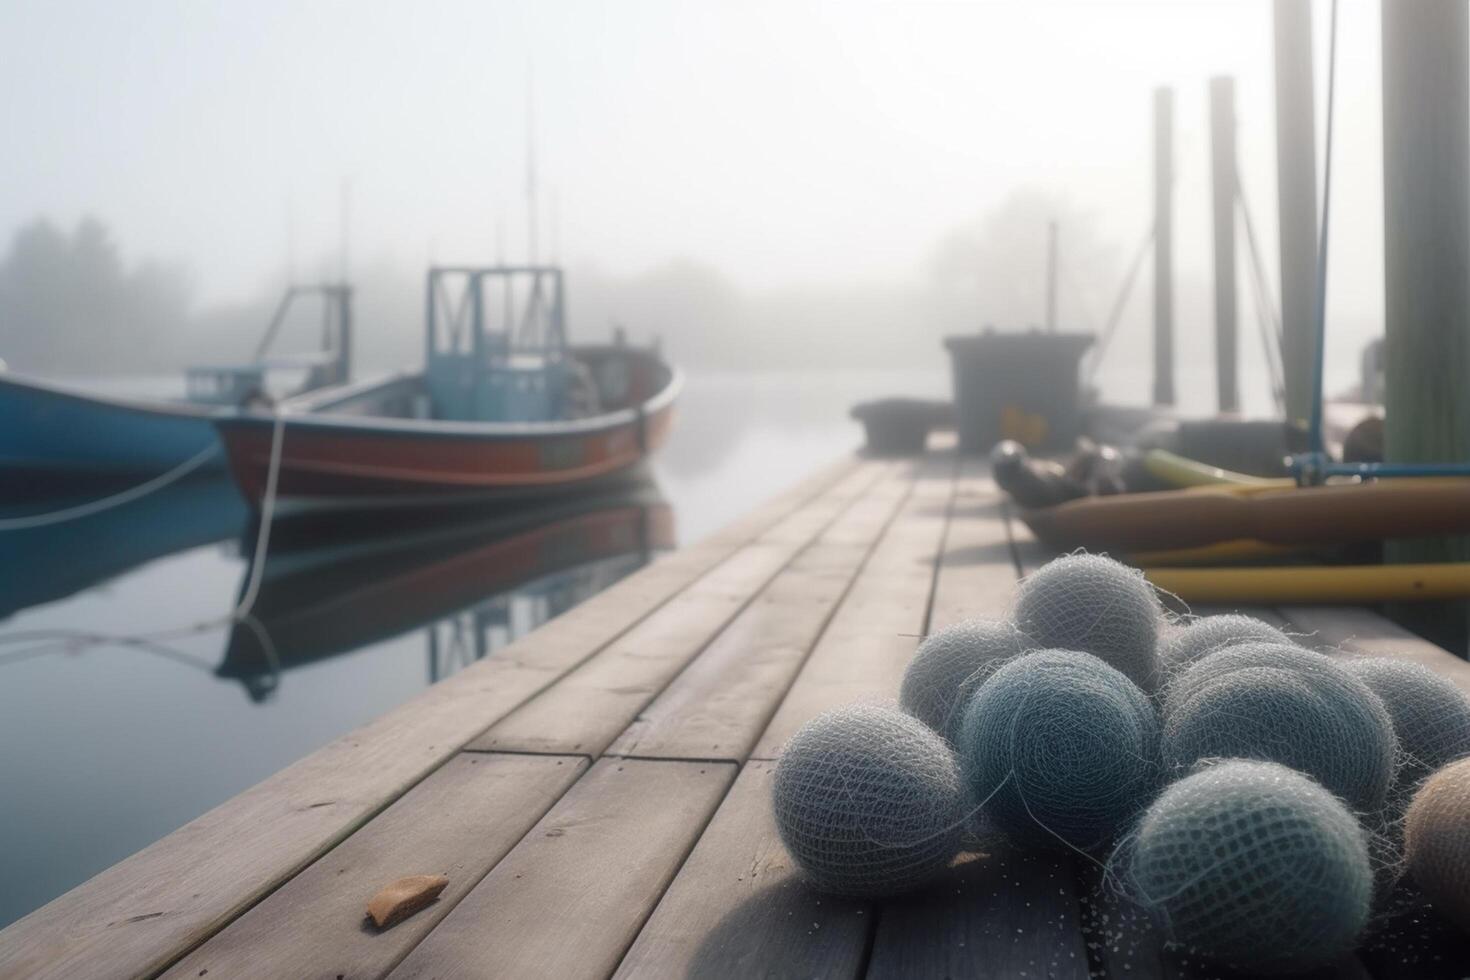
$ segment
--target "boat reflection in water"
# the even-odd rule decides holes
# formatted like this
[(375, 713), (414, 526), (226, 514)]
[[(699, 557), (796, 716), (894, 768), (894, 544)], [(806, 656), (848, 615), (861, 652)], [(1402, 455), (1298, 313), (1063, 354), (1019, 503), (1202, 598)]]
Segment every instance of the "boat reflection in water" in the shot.
[[(671, 509), (650, 482), (614, 494), (571, 499), (540, 508), (470, 507), (394, 513), (319, 513), (278, 520), (273, 527), (251, 615), (234, 626), (216, 676), (241, 681), (252, 700), (263, 701), (277, 690), (284, 672), (419, 629), (425, 630), (428, 682), (434, 682), (486, 656), (646, 564), (656, 552), (674, 547), (674, 523)], [(251, 571), (247, 568), (241, 596), (250, 588)], [(253, 528), (243, 541), (254, 543)]]
[[(0, 622), (23, 609), (65, 598), (155, 560), (180, 551), (237, 537), (250, 512), (231, 480), (223, 473), (194, 476), (122, 505), (70, 519), (23, 529), (6, 529), (0, 537)], [(97, 498), (91, 485), (79, 490), (74, 486), (43, 501), (16, 498), (6, 494), (0, 501), (0, 521), (16, 521), (83, 506)]]

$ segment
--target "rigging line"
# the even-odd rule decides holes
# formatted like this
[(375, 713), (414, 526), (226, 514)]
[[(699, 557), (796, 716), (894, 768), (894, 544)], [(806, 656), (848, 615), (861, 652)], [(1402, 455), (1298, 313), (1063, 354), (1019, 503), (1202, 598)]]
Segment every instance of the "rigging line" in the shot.
[(1259, 283), (1264, 297), (1271, 304), (1265, 309), (1275, 333), (1278, 353), (1284, 348), (1284, 334), (1276, 298), (1271, 289), (1263, 264), (1251, 214), (1242, 184), (1237, 175), (1236, 188), (1236, 200), (1241, 211), (1246, 232), (1248, 249), (1252, 262), (1252, 270)]
[(1110, 310), (1108, 318), (1101, 333), (1095, 354), (1090, 361), (1087, 371), (1087, 378), (1089, 383), (1095, 375), (1116, 331), (1134, 286), (1155, 239), (1155, 226), (1150, 223), (1130, 265), (1121, 288)]
[(112, 495), (67, 508), (45, 513), (12, 518), (0, 519), (0, 532), (28, 530), (78, 519), (121, 506), (160, 490), (195, 471), (218, 452), (218, 443), (213, 441), (194, 456), (170, 470), (145, 482)]
[(1330, 11), (1328, 72), (1322, 213), (1319, 233), (1315, 312), (1315, 360), (1313, 378), (1313, 398), (1310, 423), (1310, 450), (1320, 458), (1325, 452), (1323, 421), (1323, 399), (1325, 344), (1325, 316), (1333, 144), (1336, 67), (1338, 1), (1332, 0)]

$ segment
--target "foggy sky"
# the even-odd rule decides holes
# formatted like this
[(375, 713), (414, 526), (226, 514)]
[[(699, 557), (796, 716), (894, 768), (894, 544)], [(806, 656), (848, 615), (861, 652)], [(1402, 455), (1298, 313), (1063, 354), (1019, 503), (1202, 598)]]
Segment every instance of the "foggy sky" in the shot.
[[(1101, 318), (1126, 255), (1151, 218), (1150, 90), (1161, 83), (1177, 87), (1177, 234), (1181, 361), (1208, 356), (1210, 251), (1206, 79), (1218, 73), (1237, 77), (1241, 171), (1275, 280), (1275, 173), (1270, 11), (1268, 0), (1117, 2), (899, 3), (478, 2), (11, 2), (0, 6), (0, 105), (10, 138), (0, 161), (0, 235), (42, 214), (68, 224), (91, 212), (106, 220), (132, 260), (153, 257), (190, 268), (202, 299), (228, 304), (284, 283), (291, 256), (300, 279), (336, 269), (340, 186), (350, 185), (350, 262), (354, 269), (394, 267), (416, 276), (427, 262), (526, 257), (526, 111), (528, 75), (535, 74), (542, 253), (611, 276), (637, 276), (675, 260), (695, 259), (753, 294), (819, 290), (860, 293), (921, 288), (946, 237), (992, 212), (1020, 188), (1050, 196), (1089, 218), (1084, 233), (1110, 247), (1113, 259), (1069, 272), (1086, 287), (1062, 292), (1062, 320), (1082, 327)], [(1348, 366), (1383, 315), (1378, 4), (1346, 3), (1342, 10), (1332, 248), (1333, 361)], [(1120, 358), (1146, 352), (1147, 277), (1119, 341)], [(1319, 129), (1324, 123), (1326, 2), (1317, 2)], [(1243, 357), (1255, 350), (1248, 291), (1241, 281)], [(975, 321), (1014, 319), (1014, 302), (974, 310)]]

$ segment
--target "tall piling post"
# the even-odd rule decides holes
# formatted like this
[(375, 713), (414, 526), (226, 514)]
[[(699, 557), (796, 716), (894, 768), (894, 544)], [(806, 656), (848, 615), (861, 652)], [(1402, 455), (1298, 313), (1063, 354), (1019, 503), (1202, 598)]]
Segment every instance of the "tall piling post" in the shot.
[[(1470, 461), (1470, 293), (1465, 270), (1470, 267), (1470, 65), (1470, 11), (1463, 0), (1384, 0), (1382, 10), (1383, 122), (1385, 234), (1385, 453), (1389, 462)], [(1392, 542), (1388, 554), (1396, 560), (1427, 561), (1470, 558), (1465, 538)]]
[(1048, 226), (1046, 304), (1045, 324), (1047, 333), (1055, 333), (1057, 328), (1058, 227), (1056, 221), (1049, 221)]
[(1216, 360), (1218, 408), (1221, 413), (1237, 412), (1239, 408), (1237, 369), (1237, 315), (1235, 259), (1235, 204), (1237, 184), (1235, 138), (1234, 79), (1227, 77), (1215, 77), (1209, 81), (1209, 95), (1212, 155), (1212, 193), (1214, 242)]
[(1274, 0), (1275, 89), (1283, 374), (1287, 420), (1304, 424), (1311, 416), (1315, 354), (1314, 307), (1318, 244), (1315, 107), (1311, 0)]
[(1153, 106), (1154, 116), (1154, 356), (1153, 401), (1155, 405), (1172, 406), (1175, 402), (1173, 332), (1173, 263), (1172, 242), (1173, 220), (1173, 89), (1161, 87), (1155, 90)]

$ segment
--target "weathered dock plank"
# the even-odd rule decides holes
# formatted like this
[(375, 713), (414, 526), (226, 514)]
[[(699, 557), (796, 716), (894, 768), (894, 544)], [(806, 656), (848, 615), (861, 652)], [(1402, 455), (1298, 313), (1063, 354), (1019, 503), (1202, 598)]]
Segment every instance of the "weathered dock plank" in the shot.
[(701, 977), (838, 978), (859, 976), (872, 919), (870, 903), (818, 894), (800, 881), (777, 835), (770, 798), (774, 762), (749, 762), (619, 967), (615, 977), (628, 979)]
[[(1082, 939), (1078, 881), (1073, 861), (1066, 855), (1022, 854), (1003, 847), (986, 854), (966, 855), (936, 886), (906, 898), (884, 902), (879, 909), (868, 977), (944, 976), (1085, 978), (1090, 968)], [(1006, 613), (1018, 579), (1012, 535), (999, 493), (981, 464), (967, 462), (959, 477), (935, 584), (931, 629), (974, 615), (998, 616)], [(1014, 533), (1023, 543), (1029, 540), (1029, 531), (1022, 527)]]
[(802, 539), (782, 528), (783, 541), (770, 544), (763, 536), (734, 554), (719, 567), (557, 683), (506, 716), (468, 746), (474, 751), (514, 751), (600, 755), (634, 720), (640, 711), (750, 603), (809, 543), (888, 472), (885, 466), (873, 464), (859, 469), (837, 489), (797, 512), (796, 517), (815, 510), (823, 520), (803, 523), (808, 537)]
[(614, 970), (735, 778), (734, 764), (605, 759), (598, 763), (463, 900), (391, 975), (396, 980), (480, 980), (487, 977), (603, 978)]
[[(174, 980), (207, 976), (269, 980), (285, 977), (349, 977), (359, 980), (386, 976), (558, 800), (590, 764), (585, 758), (465, 753), (451, 759), (377, 817), (174, 966), (165, 976)], [(362, 921), (367, 900), (383, 885), (412, 874), (445, 874), (450, 882), (436, 903), (397, 925), (380, 932)]]
[(850, 459), (831, 466), (702, 543), (659, 560), (493, 656), (479, 662), (365, 726), (338, 739), (22, 919), (0, 932), (0, 977), (150, 976), (164, 969), (361, 826), (499, 718), (616, 639), (749, 542), (865, 465)]
[(906, 472), (882, 481), (824, 531), (816, 543), (802, 553), (633, 721), (609, 750), (611, 754), (649, 757), (744, 760), (875, 544), (912, 487)]
[(1330, 649), (1339, 649), (1346, 653), (1371, 656), (1388, 656), (1421, 664), (1449, 679), (1463, 691), (1470, 695), (1470, 663), (1366, 608), (1345, 606), (1285, 606), (1278, 611), (1303, 635), (1302, 642)]
[(913, 490), (878, 543), (757, 744), (751, 758), (772, 759), (802, 724), (824, 711), (856, 701), (895, 698), (904, 669), (926, 627), (935, 566), (942, 544), (953, 486), (953, 457), (929, 456), (924, 461)]

